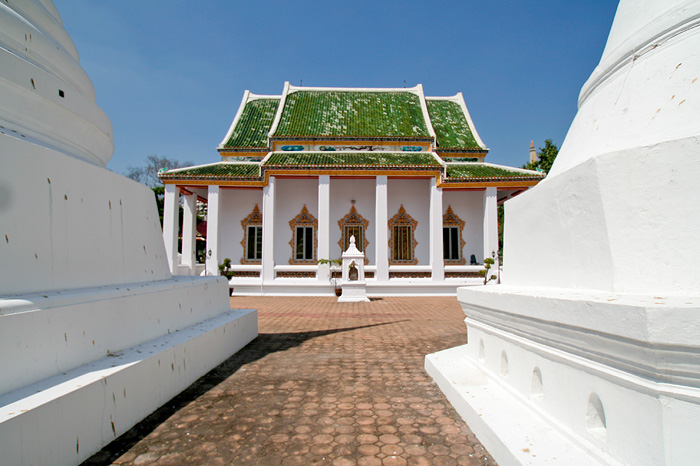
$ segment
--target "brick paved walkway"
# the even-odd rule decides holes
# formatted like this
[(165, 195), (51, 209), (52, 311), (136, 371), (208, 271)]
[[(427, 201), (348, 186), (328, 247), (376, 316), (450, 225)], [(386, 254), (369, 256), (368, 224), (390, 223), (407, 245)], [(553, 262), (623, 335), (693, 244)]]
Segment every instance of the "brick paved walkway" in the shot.
[(337, 303), (334, 298), (233, 297), (231, 307), (259, 309), (259, 337), (155, 413), (87, 461), (85, 465), (303, 465), (496, 465), (423, 369), (425, 354), (466, 343), (464, 316), (455, 298), (381, 298), (368, 303)]

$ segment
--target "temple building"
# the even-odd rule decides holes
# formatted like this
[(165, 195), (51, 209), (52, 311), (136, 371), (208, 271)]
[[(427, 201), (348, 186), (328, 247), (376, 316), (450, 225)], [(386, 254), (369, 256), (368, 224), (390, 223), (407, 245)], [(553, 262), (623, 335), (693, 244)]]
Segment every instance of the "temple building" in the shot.
[[(364, 253), (368, 295), (417, 294), (454, 294), (458, 286), (483, 283), (479, 275), (485, 257), (498, 256), (498, 205), (537, 184), (545, 174), (483, 162), (488, 150), (478, 135), (461, 93), (451, 97), (426, 97), (420, 84), (412, 88), (328, 88), (298, 87), (285, 83), (281, 96), (256, 95), (246, 91), (233, 121), (218, 149), (222, 160), (215, 163), (163, 171), (159, 175), (165, 185), (164, 240), (172, 274), (219, 275), (219, 264), (230, 258), (234, 275), (229, 282), (234, 294), (288, 294), (331, 295), (336, 268), (317, 262), (322, 259), (339, 259), (354, 235), (357, 247)], [(196, 264), (197, 204), (206, 203), (206, 264)], [(180, 204), (183, 209), (181, 242), (178, 233)]]

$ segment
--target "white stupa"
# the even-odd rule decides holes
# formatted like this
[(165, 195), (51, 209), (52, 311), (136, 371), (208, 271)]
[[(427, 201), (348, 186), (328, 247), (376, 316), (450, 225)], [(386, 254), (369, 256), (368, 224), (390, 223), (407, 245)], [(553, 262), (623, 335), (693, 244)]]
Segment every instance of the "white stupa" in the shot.
[(122, 433), (258, 335), (255, 310), (229, 310), (228, 286), (224, 278), (174, 277), (169, 273), (157, 211), (151, 190), (104, 168), (113, 153), (111, 122), (96, 105), (93, 85), (80, 65), (77, 52), (51, 0), (0, 2), (0, 369), (0, 463), (16, 465), (76, 465)]
[(539, 186), (506, 203), (503, 285), (459, 290), (458, 296), (467, 316), (468, 345), (428, 356), (426, 367), (499, 464), (561, 464), (700, 465), (700, 172), (700, 0), (621, 0), (601, 62), (581, 91), (578, 112), (550, 174)]

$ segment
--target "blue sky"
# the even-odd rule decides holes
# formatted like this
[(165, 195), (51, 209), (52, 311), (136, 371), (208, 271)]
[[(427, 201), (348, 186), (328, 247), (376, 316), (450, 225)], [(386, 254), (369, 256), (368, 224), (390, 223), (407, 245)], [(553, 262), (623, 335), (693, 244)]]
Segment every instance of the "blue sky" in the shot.
[(137, 0), (54, 0), (64, 22), (80, 53), (81, 63), (95, 84), (98, 104), (107, 113), (114, 126), (115, 154), (107, 167), (122, 174), (128, 166), (141, 166), (148, 155), (154, 154), (201, 164), (221, 160), (215, 149), (229, 127), (245, 90), (260, 94), (281, 94), (284, 81), (311, 86), (400, 87), (422, 83), (427, 96), (463, 94), (480, 136), (491, 150), (485, 161), (516, 166), (527, 162), (530, 139), (539, 147), (550, 137), (560, 146), (574, 116), (579, 90), (599, 61), (617, 6), (616, 0), (570, 1), (557, 0), (509, 1), (333, 1)]

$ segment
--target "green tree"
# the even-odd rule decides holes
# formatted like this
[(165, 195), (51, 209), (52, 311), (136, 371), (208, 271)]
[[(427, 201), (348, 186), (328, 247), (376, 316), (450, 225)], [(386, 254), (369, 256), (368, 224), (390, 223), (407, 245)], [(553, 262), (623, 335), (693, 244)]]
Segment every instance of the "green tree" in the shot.
[(163, 222), (164, 198), (164, 185), (158, 176), (158, 172), (163, 169), (168, 169), (181, 168), (193, 165), (193, 162), (189, 161), (182, 162), (162, 156), (154, 155), (149, 155), (146, 159), (145, 165), (137, 167), (132, 166), (128, 166), (125, 175), (126, 177), (145, 185), (149, 187), (153, 190), (160, 218), (161, 226)]
[[(126, 177), (145, 185), (151, 188), (154, 194), (159, 215), (161, 228), (163, 223), (164, 201), (165, 188), (162, 182), (158, 176), (158, 172), (163, 169), (170, 169), (181, 168), (193, 165), (193, 162), (189, 161), (182, 162), (163, 156), (153, 155), (149, 155), (146, 159), (145, 165), (136, 167), (132, 166), (128, 166), (125, 175)], [(204, 247), (203, 242), (197, 241), (197, 258), (203, 257), (204, 251)], [(179, 205), (179, 235), (181, 238), (183, 217), (182, 213), (183, 207)], [(197, 223), (204, 220), (200, 211), (197, 215)], [(181, 251), (181, 245), (179, 242), (177, 250)]]
[(523, 165), (523, 168), (542, 171), (546, 173), (550, 171), (553, 164), (558, 154), (559, 148), (553, 143), (552, 139), (547, 139), (545, 142), (545, 147), (540, 147), (537, 153), (537, 160)]
[(138, 167), (128, 166), (125, 176), (133, 180), (152, 188), (164, 185), (158, 177), (158, 172), (163, 169), (170, 169), (181, 168), (193, 165), (193, 162), (189, 161), (182, 162), (162, 156), (154, 155), (149, 155), (146, 159), (146, 164)]

